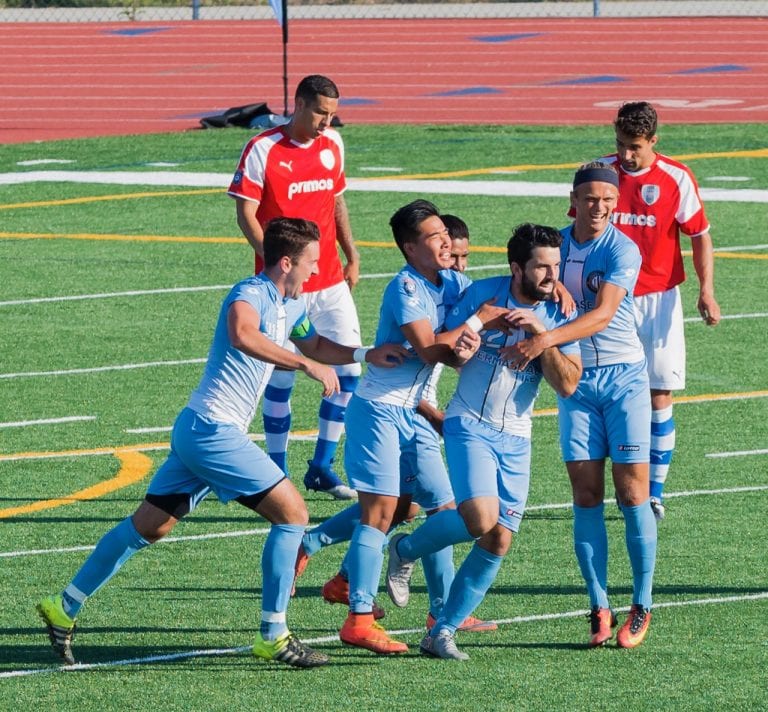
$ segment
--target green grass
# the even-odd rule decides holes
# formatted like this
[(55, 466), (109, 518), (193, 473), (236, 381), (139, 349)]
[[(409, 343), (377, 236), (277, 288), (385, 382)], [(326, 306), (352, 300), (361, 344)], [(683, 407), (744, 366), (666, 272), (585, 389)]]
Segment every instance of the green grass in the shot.
[[(586, 598), (571, 547), (570, 491), (558, 450), (554, 417), (536, 417), (530, 510), (494, 587), (478, 614), (505, 622), (495, 634), (463, 634), (460, 644), (473, 658), (460, 666), (410, 655), (383, 660), (333, 640), (346, 612), (321, 600), (318, 587), (336, 571), (343, 548), (322, 550), (311, 563), (288, 612), (291, 627), (334, 657), (332, 666), (307, 673), (255, 661), (244, 650), (259, 627), (261, 534), (163, 543), (137, 555), (83, 610), (75, 644), (79, 660), (104, 666), (60, 675), (33, 609), (38, 597), (62, 588), (87, 554), (66, 548), (88, 546), (138, 505), (149, 476), (93, 500), (5, 516), (2, 510), (60, 497), (115, 477), (122, 466), (113, 454), (81, 455), (77, 451), (161, 443), (160, 449), (146, 450), (147, 474), (162, 461), (169, 433), (128, 433), (127, 429), (169, 426), (201, 375), (201, 363), (0, 379), (0, 422), (94, 415), (94, 420), (0, 428), (0, 562), (3, 602), (0, 612), (0, 675), (27, 671), (33, 675), (3, 678), (0, 709), (144, 709), (157, 704), (168, 710), (296, 709), (632, 709), (645, 710), (764, 709), (768, 704), (764, 675), (768, 635), (765, 597), (768, 554), (763, 542), (768, 464), (764, 453), (713, 459), (709, 454), (764, 449), (767, 417), (764, 356), (768, 346), (764, 301), (766, 203), (708, 202), (717, 247), (744, 247), (716, 259), (717, 295), (727, 319), (714, 329), (687, 323), (688, 385), (685, 394), (700, 400), (675, 406), (679, 441), (668, 487), (668, 519), (660, 527), (654, 618), (647, 642), (636, 651), (584, 650)], [(222, 193), (182, 188), (46, 182), (0, 186), (0, 301), (232, 284), (251, 270), (251, 251), (238, 236), (232, 201)], [(206, 356), (223, 289), (0, 306), (0, 375), (198, 359)], [(466, 181), (569, 181), (573, 165), (611, 149), (610, 127), (475, 127), (345, 126), (348, 177), (394, 176), (380, 168), (398, 167), (403, 175), (469, 171)], [(248, 133), (231, 130), (0, 146), (0, 173), (46, 169), (16, 165), (20, 160), (67, 159), (76, 162), (51, 169), (154, 171), (149, 162), (175, 161), (177, 171), (230, 173)], [(711, 154), (688, 160), (704, 187), (768, 189), (767, 159), (717, 155), (768, 147), (768, 131), (762, 125), (665, 126), (659, 148), (671, 155)], [(564, 225), (565, 199), (427, 195), (444, 210), (466, 218), (475, 248), (503, 247), (514, 224), (528, 220)], [(392, 243), (386, 222), (393, 211), (416, 194), (348, 192), (347, 198), (357, 241)], [(211, 498), (174, 531), (176, 537), (266, 529), (265, 523), (238, 505), (224, 506)], [(411, 605), (400, 611), (384, 600), (387, 629), (400, 631), (415, 652), (428, 605), (422, 574), (416, 571)], [(628, 605), (630, 581), (619, 512), (608, 505), (614, 605)], [(385, 278), (365, 278), (355, 292), (366, 342), (372, 340)], [(294, 430), (315, 429), (318, 384), (300, 377), (294, 399)], [(395, 248), (362, 246), (363, 274), (393, 274), (402, 262)], [(306, 496), (313, 524), (336, 512), (342, 505), (314, 493)], [(290, 445), (290, 468), (298, 480), (313, 443), (298, 440)], [(695, 317), (696, 280), (686, 257), (690, 280), (683, 286), (685, 317)], [(472, 267), (503, 263), (503, 253), (475, 250)], [(554, 407), (552, 390), (543, 386), (537, 408)], [(41, 452), (58, 453), (57, 457), (12, 459), (7, 456)], [(444, 402), (456, 377), (446, 373), (440, 388)], [(212, 238), (207, 242), (163, 241), (163, 236)], [(518, 174), (497, 174), (491, 168), (530, 166)], [(190, 658), (192, 651), (223, 651)]]

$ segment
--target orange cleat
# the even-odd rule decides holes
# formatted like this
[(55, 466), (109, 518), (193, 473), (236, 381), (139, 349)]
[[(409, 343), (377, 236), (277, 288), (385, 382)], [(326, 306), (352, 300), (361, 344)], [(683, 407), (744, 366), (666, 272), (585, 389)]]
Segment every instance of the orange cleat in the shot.
[[(498, 630), (498, 625), (492, 621), (484, 621), (471, 615), (470, 614), (458, 628), (459, 631), (490, 632)], [(436, 622), (435, 618), (429, 613), (426, 620), (426, 627), (429, 632), (433, 628)]]
[(626, 648), (633, 648), (639, 646), (643, 641), (646, 636), (651, 618), (651, 612), (637, 604), (633, 604), (626, 620), (620, 629), (617, 636), (617, 643), (619, 647)]
[[(336, 574), (335, 576), (324, 584), (322, 588), (322, 596), (327, 603), (337, 603), (349, 606), (349, 583), (340, 574)], [(373, 606), (373, 616), (375, 620), (379, 620), (385, 617), (385, 610), (374, 601)]]
[(299, 546), (295, 563), (293, 588), (292, 586), (291, 597), (295, 596), (296, 590), (296, 581), (304, 572), (309, 562), (310, 557), (306, 552), (302, 544)]
[(348, 645), (363, 648), (382, 655), (404, 653), (408, 651), (407, 645), (390, 637), (381, 625), (375, 622), (373, 614), (358, 614), (350, 613), (340, 631), (339, 636), (342, 642)]
[(617, 620), (615, 615), (611, 609), (594, 606), (587, 616), (590, 622), (590, 630), (591, 636), (588, 642), (588, 647), (597, 647), (603, 645), (614, 636), (612, 630), (617, 624)]

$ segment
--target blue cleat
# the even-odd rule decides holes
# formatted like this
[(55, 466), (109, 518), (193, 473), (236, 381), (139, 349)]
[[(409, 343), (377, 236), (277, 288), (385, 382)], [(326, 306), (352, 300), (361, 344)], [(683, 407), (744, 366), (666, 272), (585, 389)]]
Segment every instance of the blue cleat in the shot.
[(339, 500), (352, 500), (357, 499), (357, 493), (345, 484), (332, 469), (331, 467), (323, 468), (315, 465), (308, 461), (308, 469), (304, 477), (304, 484), (307, 490), (312, 490), (320, 492), (324, 492)]

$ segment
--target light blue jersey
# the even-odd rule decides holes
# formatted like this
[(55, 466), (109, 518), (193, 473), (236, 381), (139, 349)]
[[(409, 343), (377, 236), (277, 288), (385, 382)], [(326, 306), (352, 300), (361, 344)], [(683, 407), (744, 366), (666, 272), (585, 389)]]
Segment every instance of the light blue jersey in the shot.
[(411, 352), (411, 356), (394, 368), (381, 368), (370, 363), (355, 392), (356, 397), (396, 406), (415, 408), (421, 398), (424, 386), (434, 367), (424, 363), (404, 337), (401, 326), (425, 319), (429, 321), (435, 334), (442, 330), (446, 314), (454, 305), (471, 280), (460, 273), (450, 270), (440, 270), (440, 285), (435, 285), (407, 264), (387, 286), (383, 296), (375, 342), (377, 346), (386, 343), (400, 343)]
[[(499, 356), (499, 350), (530, 337), (523, 329), (517, 329), (508, 334), (497, 330), (485, 330), (480, 333), (482, 343), (478, 351), (461, 369), (456, 391), (446, 410), (446, 419), (453, 417), (470, 417), (497, 431), (530, 438), (532, 410), (542, 376), (540, 363), (537, 358), (523, 370), (512, 369)], [(530, 309), (549, 331), (569, 321), (560, 311), (558, 303), (542, 300), (533, 305), (519, 304), (510, 293), (511, 275), (475, 281), (466, 291), (463, 297), (446, 318), (446, 328), (451, 329), (461, 324), (485, 302), (493, 298), (495, 307)], [(565, 354), (579, 354), (579, 347), (575, 341), (558, 347)]]
[(287, 338), (298, 339), (314, 336), (314, 329), (306, 317), (304, 299), (284, 299), (270, 279), (262, 273), (247, 278), (235, 285), (223, 302), (203, 375), (197, 388), (190, 396), (188, 407), (212, 421), (234, 425), (243, 432), (247, 432), (274, 366), (250, 356), (232, 346), (228, 335), (227, 316), (231, 304), (236, 301), (244, 301), (251, 305), (260, 316), (260, 330), (271, 342), (283, 347)]
[(644, 361), (644, 352), (636, 330), (633, 300), (633, 290), (638, 277), (641, 261), (639, 249), (631, 239), (611, 225), (598, 237), (579, 244), (573, 237), (573, 224), (561, 230), (563, 241), (561, 249), (561, 281), (574, 298), (580, 315), (595, 309), (597, 293), (602, 282), (607, 282), (625, 289), (626, 293), (620, 304), (616, 313), (606, 328), (580, 341), (583, 368), (612, 365), (621, 363), (630, 364)]

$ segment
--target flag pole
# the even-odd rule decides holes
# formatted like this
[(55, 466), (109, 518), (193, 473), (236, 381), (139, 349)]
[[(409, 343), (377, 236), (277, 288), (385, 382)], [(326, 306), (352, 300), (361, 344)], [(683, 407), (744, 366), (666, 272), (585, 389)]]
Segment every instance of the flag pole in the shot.
[(287, 0), (281, 0), (282, 14), (282, 32), (283, 54), (283, 83), (284, 105), (284, 116), (288, 117), (288, 68), (287, 64), (288, 26), (288, 9)]

